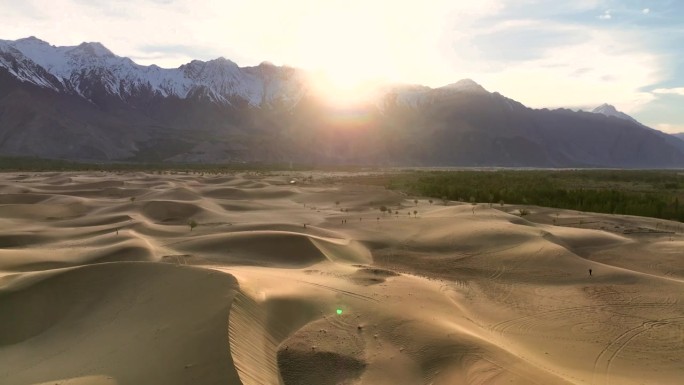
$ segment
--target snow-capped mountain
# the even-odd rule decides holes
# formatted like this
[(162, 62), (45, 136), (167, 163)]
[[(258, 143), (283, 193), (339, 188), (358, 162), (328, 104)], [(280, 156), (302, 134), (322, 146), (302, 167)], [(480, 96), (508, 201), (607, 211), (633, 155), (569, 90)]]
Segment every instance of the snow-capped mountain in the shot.
[(418, 85), (386, 85), (378, 89), (374, 101), (340, 109), (327, 103), (311, 75), (302, 70), (263, 63), (254, 67), (241, 67), (224, 58), (207, 61), (195, 60), (174, 69), (138, 65), (128, 58), (118, 56), (99, 43), (85, 43), (69, 47), (57, 47), (33, 37), (14, 41), (0, 40), (0, 156), (31, 156), (96, 161), (250, 162), (323, 164), (344, 163), (375, 165), (426, 166), (620, 167), (684, 167), (684, 141), (642, 125), (606, 104), (590, 113), (567, 110), (535, 110), (495, 92), (490, 92), (468, 78), (437, 89)]
[(450, 96), (459, 95), (490, 94), (481, 85), (470, 79), (462, 79), (455, 83), (436, 88), (432, 88), (420, 85), (393, 85), (385, 87), (380, 93), (382, 99), (378, 101), (378, 105), (382, 110), (388, 103), (395, 103), (399, 105), (415, 108), (419, 108), (424, 105), (434, 103)]
[[(609, 104), (605, 103), (592, 110), (592, 113), (600, 114), (608, 117), (612, 117), (631, 122), (644, 128), (650, 131), (656, 135), (669, 140), (671, 136), (677, 137), (679, 139), (683, 139), (675, 134), (675, 135), (668, 134), (658, 130), (654, 129), (643, 124), (627, 114), (618, 110), (613, 106)], [(676, 141), (672, 143), (680, 148), (684, 152), (684, 143)]]
[(619, 118), (633, 122), (638, 124), (642, 124), (627, 114), (617, 110), (614, 106), (609, 104), (605, 103), (590, 111), (593, 113), (601, 114), (606, 116)]
[(100, 86), (107, 94), (116, 96), (123, 100), (142, 93), (152, 96), (187, 98), (192, 97), (204, 97), (211, 101), (228, 104), (236, 100), (243, 100), (255, 107), (277, 100), (294, 105), (304, 95), (306, 79), (303, 73), (292, 68), (278, 67), (265, 63), (256, 67), (239, 68), (233, 61), (221, 58), (205, 62), (196, 60), (175, 69), (161, 68), (155, 65), (147, 66), (138, 65), (128, 58), (118, 56), (99, 43), (83, 43), (77, 46), (57, 47), (34, 37), (14, 41), (0, 40), (0, 67), (4, 67), (17, 79), (60, 92), (74, 93), (89, 99)]

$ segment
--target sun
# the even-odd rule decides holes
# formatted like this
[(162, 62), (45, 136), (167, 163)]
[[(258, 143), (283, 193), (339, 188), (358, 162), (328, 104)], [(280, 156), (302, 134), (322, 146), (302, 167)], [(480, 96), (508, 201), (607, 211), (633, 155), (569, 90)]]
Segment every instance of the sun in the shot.
[(332, 107), (346, 108), (362, 106), (373, 102), (380, 91), (383, 81), (360, 77), (353, 73), (349, 73), (333, 71), (318, 71), (312, 78), (312, 82), (315, 94)]
[(355, 12), (353, 8), (341, 10), (330, 8), (308, 18), (301, 27), (302, 35), (299, 48), (304, 60), (313, 71), (316, 88), (332, 103), (344, 106), (359, 103), (364, 103), (371, 99), (378, 85), (386, 81), (392, 68), (387, 61), (390, 56), (386, 51), (390, 40), (387, 35), (388, 28), (382, 19), (373, 18), (368, 14), (361, 12)]

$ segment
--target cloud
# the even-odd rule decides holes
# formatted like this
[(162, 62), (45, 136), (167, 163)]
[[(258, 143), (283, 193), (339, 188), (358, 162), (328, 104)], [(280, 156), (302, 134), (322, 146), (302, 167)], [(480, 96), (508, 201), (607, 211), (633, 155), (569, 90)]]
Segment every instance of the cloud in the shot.
[(609, 10), (607, 10), (602, 14), (597, 17), (602, 20), (608, 20), (612, 19), (611, 11)]
[(650, 13), (650, 9), (648, 8), (644, 8), (642, 11), (642, 13), (646, 15)]
[(556, 46), (580, 43), (588, 38), (588, 33), (574, 28), (565, 28), (561, 26), (527, 20), (516, 23), (507, 23), (505, 27), (492, 28), (479, 31), (471, 39), (472, 43), (476, 45), (482, 57), (487, 60), (497, 60), (502, 62), (531, 60), (543, 57), (547, 50)]
[(589, 74), (593, 71), (593, 69), (588, 67), (584, 67), (586, 68), (579, 68), (571, 72), (570, 73), (569, 75), (573, 77), (580, 77), (584, 75)]
[[(574, 22), (540, 21), (533, 22), (509, 22), (495, 29), (499, 36), (519, 36), (519, 30), (536, 29), (540, 34), (560, 36), (552, 41), (531, 40), (530, 48), (535, 55), (521, 54), (508, 58), (502, 56), (493, 57), (487, 52), (482, 52), (484, 47), (475, 47), (476, 56), (467, 57), (457, 64), (468, 76), (479, 81), (486, 88), (503, 94), (535, 108), (598, 105), (608, 102), (629, 113), (637, 112), (657, 97), (643, 88), (664, 81), (666, 61), (664, 57), (652, 52), (651, 47), (641, 39), (637, 39), (635, 33), (614, 29), (590, 28)], [(520, 50), (528, 49), (527, 39), (516, 41), (503, 39), (506, 43)], [(474, 38), (471, 30), (470, 41), (478, 41), (476, 34)], [(561, 36), (571, 36), (567, 40)]]
[(684, 87), (677, 87), (675, 88), (662, 88), (654, 89), (652, 92), (655, 94), (662, 94), (675, 95), (684, 96)]

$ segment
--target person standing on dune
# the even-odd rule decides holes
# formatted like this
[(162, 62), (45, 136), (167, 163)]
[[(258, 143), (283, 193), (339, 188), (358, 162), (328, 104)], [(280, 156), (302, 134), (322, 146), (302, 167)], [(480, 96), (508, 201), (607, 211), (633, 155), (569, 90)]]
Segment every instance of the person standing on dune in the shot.
[(589, 269), (589, 275), (592, 276), (592, 269)]

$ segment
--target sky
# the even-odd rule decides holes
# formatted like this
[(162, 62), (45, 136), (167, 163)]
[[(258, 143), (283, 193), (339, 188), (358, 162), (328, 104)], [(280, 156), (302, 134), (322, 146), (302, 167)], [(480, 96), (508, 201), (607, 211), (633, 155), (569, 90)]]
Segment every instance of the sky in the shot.
[(684, 27), (684, 1), (678, 0), (419, 0), (110, 0), (0, 0), (0, 39), (12, 40), (33, 35), (54, 45), (76, 45), (82, 42), (100, 42), (118, 55), (129, 57), (140, 64), (177, 67), (194, 59), (207, 60), (223, 56), (242, 66), (256, 65), (264, 61), (301, 68), (325, 74), (338, 89), (354, 89), (360, 85), (386, 81), (439, 87), (466, 78), (473, 79), (492, 92), (497, 92), (535, 108), (574, 108), (591, 109), (603, 103), (612, 104), (645, 124), (666, 132), (684, 132)]

